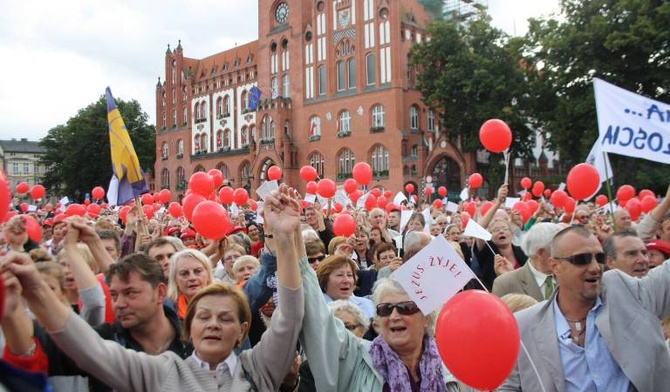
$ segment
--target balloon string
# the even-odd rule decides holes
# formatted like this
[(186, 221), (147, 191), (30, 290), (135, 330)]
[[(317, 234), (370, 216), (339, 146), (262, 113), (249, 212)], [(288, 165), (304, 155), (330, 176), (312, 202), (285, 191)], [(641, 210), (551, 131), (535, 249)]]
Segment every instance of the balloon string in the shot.
[(509, 169), (509, 162), (510, 158), (509, 149), (508, 149), (503, 152), (505, 163), (505, 172), (504, 183), (506, 184), (508, 183)]
[(522, 339), (520, 342), (521, 346), (529, 361), (538, 380), (540, 386), (542, 390), (542, 392), (546, 392), (546, 390), (543, 384), (536, 366), (529, 353)]

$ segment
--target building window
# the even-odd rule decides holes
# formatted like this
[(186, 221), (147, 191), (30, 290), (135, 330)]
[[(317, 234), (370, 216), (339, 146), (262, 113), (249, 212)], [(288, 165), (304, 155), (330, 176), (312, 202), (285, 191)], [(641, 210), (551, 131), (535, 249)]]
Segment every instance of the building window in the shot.
[(166, 142), (164, 142), (162, 146), (162, 157), (163, 159), (167, 159), (169, 155), (169, 150), (168, 143)]
[(13, 163), (13, 172), (14, 174), (18, 174), (19, 172), (19, 164), (17, 163)]
[(350, 134), (351, 130), (351, 115), (349, 111), (345, 110), (340, 113), (339, 117), (338, 126), (338, 133), (349, 134)]
[(275, 139), (276, 131), (276, 123), (273, 121), (271, 121), (270, 125), (269, 134), (269, 138), (270, 140), (274, 140)]
[(241, 103), (243, 111), (248, 109), (248, 94), (246, 90), (243, 90), (241, 94)]
[(186, 107), (184, 107), (183, 112), (183, 122), (184, 124), (188, 123), (188, 112)]
[(172, 121), (173, 127), (176, 127), (178, 125), (177, 122), (177, 110), (175, 109), (173, 109), (172, 114)]
[(410, 114), (409, 112), (410, 122), (410, 129), (414, 130), (418, 130), (419, 128), (419, 110), (417, 106), (413, 105), (410, 108)]
[(231, 131), (232, 130), (226, 129), (223, 134), (223, 146), (228, 147), (230, 146), (231, 140)]
[(241, 147), (245, 147), (248, 145), (249, 135), (249, 130), (245, 125), (241, 130)]
[(24, 163), (23, 166), (23, 170), (24, 174), (26, 174), (30, 173), (30, 167), (29, 163)]
[(206, 102), (202, 102), (201, 107), (201, 117), (202, 119), (206, 119), (208, 115), (208, 110), (207, 104)]
[(375, 54), (371, 53), (366, 56), (366, 70), (367, 84), (368, 86), (377, 84), (376, 83), (376, 63)]
[(428, 110), (427, 115), (427, 130), (431, 132), (433, 132), (436, 130), (435, 123), (435, 114), (433, 110)]
[(184, 151), (184, 141), (181, 139), (179, 139), (177, 143), (177, 153), (181, 155), (183, 155)]
[(184, 188), (183, 190), (185, 190), (186, 185), (185, 175), (185, 171), (183, 167), (178, 167), (176, 171), (176, 176), (177, 186), (180, 186)]
[(352, 58), (350, 59), (349, 59), (347, 63), (348, 67), (348, 88), (351, 89), (355, 89), (356, 85), (357, 74), (356, 65), (356, 59)]
[(223, 99), (220, 97), (219, 97), (216, 102), (216, 112), (217, 118), (220, 117), (223, 113)]
[(163, 189), (169, 189), (170, 187), (170, 180), (169, 171), (167, 168), (163, 168), (162, 173), (161, 183)]
[(389, 168), (389, 153), (387, 149), (382, 145), (377, 145), (372, 151), (371, 157), (373, 173), (377, 176), (388, 176)]
[(416, 145), (414, 145), (411, 147), (410, 154), (413, 157), (418, 157), (418, 146)]
[(217, 149), (221, 149), (224, 147), (223, 140), (223, 131), (221, 130), (217, 131), (216, 142)]
[(290, 97), (290, 83), (289, 74), (284, 74), (282, 77), (282, 83), (283, 87), (282, 96), (286, 98)]
[(327, 71), (325, 66), (321, 66), (318, 68), (319, 74), (319, 95), (322, 96), (326, 95), (327, 89)]
[(223, 99), (223, 102), (222, 113), (225, 117), (226, 116), (230, 114), (230, 98), (227, 94)]
[(338, 61), (337, 64), (337, 87), (338, 91), (344, 91), (346, 88), (346, 65), (344, 61)]
[(381, 105), (377, 105), (373, 107), (372, 114), (372, 127), (375, 128), (383, 128), (385, 125), (385, 118), (384, 107)]
[(355, 164), (355, 157), (353, 152), (349, 149), (345, 149), (339, 154), (338, 158), (339, 166), (338, 179), (350, 178), (352, 175), (352, 171)]
[(309, 158), (309, 164), (316, 169), (317, 172), (320, 178), (324, 178), (325, 160), (322, 154), (316, 152), (312, 154), (311, 154)]
[(271, 89), (272, 99), (276, 99), (279, 95), (279, 88), (278, 81), (277, 77), (272, 77), (271, 82)]
[(314, 138), (319, 138), (321, 134), (321, 122), (319, 117), (318, 116), (314, 116), (310, 118), (310, 122), (309, 135), (311, 141)]

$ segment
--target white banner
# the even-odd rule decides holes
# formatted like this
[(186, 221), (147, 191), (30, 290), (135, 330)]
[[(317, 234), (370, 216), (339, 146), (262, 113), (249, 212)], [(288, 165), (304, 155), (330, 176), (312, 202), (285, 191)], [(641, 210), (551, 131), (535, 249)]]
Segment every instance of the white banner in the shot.
[(602, 151), (633, 157), (646, 159), (666, 164), (670, 164), (670, 105), (636, 94), (598, 79), (594, 79), (594, 87), (598, 121), (599, 135), (598, 143), (602, 146)]
[(424, 315), (427, 315), (441, 306), (463, 288), (474, 276), (473, 272), (455, 251), (442, 235), (436, 237), (425, 247), (392, 274), (419, 307)]

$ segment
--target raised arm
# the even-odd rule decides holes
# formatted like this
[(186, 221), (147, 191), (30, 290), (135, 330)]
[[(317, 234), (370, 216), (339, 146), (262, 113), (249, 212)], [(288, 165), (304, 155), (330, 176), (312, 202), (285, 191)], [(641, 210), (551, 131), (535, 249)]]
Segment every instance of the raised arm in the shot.
[(101, 273), (105, 274), (109, 271), (109, 267), (116, 262), (106, 250), (99, 236), (91, 226), (87, 225), (83, 219), (79, 218), (75, 219), (69, 218), (68, 220), (69, 228), (73, 228), (77, 231), (78, 239), (87, 245), (98, 265)]
[[(504, 202), (508, 194), (508, 184), (502, 184), (498, 190), (497, 196), (492, 206), (481, 219), (478, 223), (484, 228), (486, 229), (495, 215), (496, 212)], [(476, 239), (476, 245), (478, 249), (482, 249), (485, 245), (484, 241), (480, 239)]]
[(637, 227), (638, 236), (645, 241), (654, 238), (658, 229), (660, 228), (664, 217), (670, 210), (670, 186), (669, 184), (666, 196), (663, 201), (654, 208), (640, 223)]

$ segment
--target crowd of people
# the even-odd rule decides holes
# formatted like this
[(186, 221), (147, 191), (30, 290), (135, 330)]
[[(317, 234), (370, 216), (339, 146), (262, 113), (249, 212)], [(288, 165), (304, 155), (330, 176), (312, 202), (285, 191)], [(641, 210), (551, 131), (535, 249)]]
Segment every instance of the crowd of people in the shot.
[[(0, 390), (47, 390), (23, 383), (20, 370), (44, 374), (54, 391), (384, 391), (475, 391), (453, 375), (442, 361), (434, 335), (436, 314), (424, 315), (409, 293), (394, 277), (394, 272), (440, 235), (477, 275), (463, 290), (488, 290), (505, 301), (517, 318), (524, 347), (509, 378), (498, 389), (504, 391), (663, 391), (670, 385), (670, 266), (664, 261), (670, 257), (670, 188), (654, 209), (632, 220), (628, 211), (613, 204), (612, 211), (587, 202), (579, 205), (570, 213), (542, 198), (529, 218), (506, 205), (510, 187), (504, 183), (486, 209), (478, 202), (474, 216), (464, 213), (464, 202), (455, 210), (444, 203), (406, 204), (369, 208), (345, 207), (357, 222), (353, 235), (341, 237), (332, 226), (337, 214), (329, 205), (304, 202), (297, 190), (284, 183), (266, 196), (260, 211), (253, 210), (251, 204), (239, 206), (224, 239), (207, 240), (186, 219), (162, 210), (149, 220), (138, 205), (121, 218), (118, 208), (103, 208), (100, 214), (64, 217), (46, 209), (15, 214), (2, 225), (0, 271), (5, 288), (4, 317), (0, 306), (2, 360)], [(471, 220), (491, 233), (490, 240), (464, 234)], [(37, 220), (43, 229), (36, 241), (28, 220)]]

